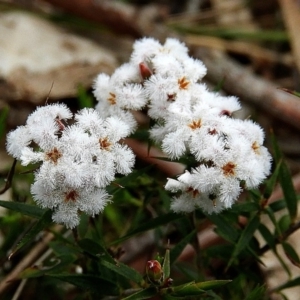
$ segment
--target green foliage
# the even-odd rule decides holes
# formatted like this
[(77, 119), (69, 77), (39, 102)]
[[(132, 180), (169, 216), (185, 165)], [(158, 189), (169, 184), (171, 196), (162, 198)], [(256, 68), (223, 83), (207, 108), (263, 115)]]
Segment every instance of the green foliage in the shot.
[(1, 110), (0, 115), (0, 138), (4, 136), (6, 127), (5, 124), (9, 111), (9, 108), (6, 106)]
[(79, 85), (77, 91), (77, 97), (80, 109), (81, 108), (90, 108), (94, 107), (94, 104), (93, 97), (87, 93), (86, 89), (81, 85)]

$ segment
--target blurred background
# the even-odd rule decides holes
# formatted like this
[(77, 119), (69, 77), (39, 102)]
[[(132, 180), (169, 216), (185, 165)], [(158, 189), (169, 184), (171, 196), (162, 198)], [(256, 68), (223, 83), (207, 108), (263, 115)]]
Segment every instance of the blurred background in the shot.
[[(102, 72), (111, 74), (115, 68), (128, 60), (135, 40), (144, 36), (151, 36), (163, 42), (166, 37), (175, 37), (186, 43), (192, 56), (203, 61), (209, 70), (204, 80), (210, 88), (225, 94), (238, 96), (243, 107), (236, 117), (253, 119), (263, 127), (266, 133), (266, 146), (270, 147), (269, 132), (274, 131), (292, 173), (296, 190), (300, 192), (300, 99), (297, 91), (300, 91), (300, 1), (292, 0), (164, 0), (160, 1), (100, 0), (21, 0), (11, 1), (0, 1), (0, 182), (0, 190), (4, 186), (7, 173), (13, 161), (5, 152), (5, 136), (7, 132), (25, 123), (28, 114), (38, 106), (58, 101), (66, 103), (73, 111), (85, 106), (94, 106), (95, 102), (91, 92), (93, 81), (96, 75)], [(29, 195), (29, 183), (20, 179), (14, 188), (1, 195), (1, 199), (24, 201)], [(271, 257), (266, 257), (266, 265), (270, 267), (263, 270), (268, 285), (275, 285), (282, 280), (280, 276), (280, 267), (276, 266)], [(163, 164), (159, 167), (164, 174), (175, 175), (180, 170)], [(141, 144), (130, 144), (142, 163), (146, 156), (140, 155)], [(285, 296), (291, 300), (299, 298), (299, 290), (294, 288)], [(4, 249), (0, 261), (8, 268)], [(146, 116), (137, 115), (138, 120), (142, 125)], [(295, 243), (300, 239), (295, 237)]]

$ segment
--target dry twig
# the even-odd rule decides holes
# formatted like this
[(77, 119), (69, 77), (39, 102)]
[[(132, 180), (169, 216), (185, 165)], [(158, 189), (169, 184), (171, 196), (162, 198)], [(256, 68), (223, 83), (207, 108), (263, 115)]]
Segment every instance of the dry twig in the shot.
[[(40, 255), (42, 255), (47, 248), (49, 243), (54, 237), (55, 236), (51, 233), (47, 233), (44, 238), (41, 239), (32, 249), (18, 264), (0, 283), (0, 295), (1, 295), (13, 284), (15, 280), (19, 279), (18, 277), (21, 272), (25, 269), (33, 264)], [(59, 225), (54, 226), (54, 231), (58, 231), (62, 230), (63, 226)]]

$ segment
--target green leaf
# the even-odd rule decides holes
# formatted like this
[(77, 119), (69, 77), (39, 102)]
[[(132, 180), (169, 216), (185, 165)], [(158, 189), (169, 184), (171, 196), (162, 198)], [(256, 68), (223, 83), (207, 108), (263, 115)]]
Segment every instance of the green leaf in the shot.
[(80, 84), (78, 87), (77, 92), (77, 97), (79, 104), (80, 108), (90, 108), (94, 107), (94, 105), (93, 98), (89, 95), (84, 87)]
[(285, 215), (281, 217), (278, 222), (278, 225), (281, 231), (281, 232), (285, 232), (290, 226), (291, 224), (291, 220), (289, 215)]
[(37, 207), (38, 206), (23, 203), (8, 201), (6, 201), (0, 200), (0, 206), (7, 208), (14, 211), (19, 212), (25, 215), (27, 215), (36, 218), (41, 218), (46, 211), (46, 209), (44, 209)]
[(111, 256), (108, 252), (105, 247), (104, 247), (98, 243), (90, 239), (86, 238), (81, 240), (80, 241), (79, 239), (78, 244), (82, 250), (83, 250), (87, 253), (93, 256), (98, 260), (101, 258), (102, 258), (112, 263), (115, 263), (114, 259)]
[(58, 258), (53, 266), (44, 266), (41, 268), (35, 267), (31, 267), (27, 268), (20, 273), (19, 278), (33, 278), (40, 277), (44, 275), (53, 273), (65, 270), (65, 269), (77, 259), (75, 255), (65, 255)]
[(281, 235), (281, 231), (277, 221), (274, 213), (270, 208), (271, 207), (266, 206), (268, 207), (265, 207), (264, 212), (266, 212), (268, 215), (271, 221), (275, 227), (276, 231), (277, 236), (278, 235)]
[(298, 255), (294, 248), (288, 243), (287, 242), (283, 242), (281, 243), (283, 247), (285, 253), (288, 258), (292, 263), (293, 264), (299, 268), (300, 268), (300, 260)]
[(274, 202), (269, 205), (269, 208), (274, 212), (276, 212), (282, 210), (286, 208), (286, 202), (283, 200), (278, 200)]
[(148, 173), (153, 167), (153, 165), (151, 165), (139, 170), (135, 170), (131, 173), (126, 176), (121, 177), (123, 178), (118, 178), (115, 182), (108, 187), (106, 189), (109, 194), (113, 194), (114, 193), (120, 189), (120, 185), (122, 187), (126, 187), (126, 186), (131, 184), (136, 181), (138, 177), (145, 175), (143, 174), (148, 174)]
[[(282, 161), (280, 169), (279, 176), (280, 185), (281, 185), (284, 196), (289, 214), (293, 223), (295, 219), (297, 216), (297, 198), (292, 179), (289, 169), (284, 161)], [(273, 133), (271, 136), (273, 147), (274, 152), (274, 156), (276, 164), (279, 164), (283, 156), (276, 139)]]
[(235, 243), (238, 238), (239, 235), (238, 230), (233, 227), (231, 223), (227, 221), (223, 215), (219, 214), (213, 214), (211, 215), (207, 215), (207, 218), (211, 221), (217, 226), (216, 231), (218, 234), (226, 240), (232, 243)]
[(275, 238), (267, 227), (262, 223), (261, 223), (258, 228), (259, 231), (262, 236), (266, 242), (270, 247), (273, 251), (277, 252), (276, 247)]
[(157, 291), (155, 287), (149, 287), (145, 289), (142, 289), (139, 291), (125, 298), (121, 298), (124, 300), (138, 300), (147, 299), (151, 298), (157, 294)]
[(195, 237), (196, 233), (196, 229), (195, 229), (186, 236), (178, 243), (171, 249), (170, 254), (170, 263), (173, 264), (179, 256), (187, 244)]
[(250, 212), (256, 211), (260, 209), (260, 205), (259, 207), (258, 203), (252, 202), (245, 202), (243, 203), (239, 203), (232, 206), (231, 211), (232, 212), (237, 213), (239, 215), (249, 215)]
[(9, 258), (28, 243), (34, 240), (39, 232), (46, 228), (47, 227), (52, 223), (52, 212), (51, 210), (47, 210), (43, 215), (40, 220), (37, 221), (25, 235), (17, 245), (12, 251), (9, 257)]
[(6, 130), (5, 122), (7, 118), (9, 110), (9, 107), (8, 106), (4, 106), (1, 110), (0, 115), (0, 138), (3, 137), (4, 134)]
[(296, 91), (290, 90), (286, 88), (278, 88), (281, 90), (288, 93), (293, 95), (297, 97), (300, 97), (300, 93)]
[(273, 191), (279, 175), (282, 164), (282, 160), (280, 160), (277, 164), (275, 169), (271, 177), (267, 180), (264, 192), (263, 194), (265, 199), (268, 199), (271, 195)]
[(64, 274), (49, 274), (45, 275), (47, 276), (58, 279), (62, 281), (67, 282), (76, 286), (84, 290), (88, 290), (95, 293), (99, 294), (103, 294), (103, 287), (105, 287), (105, 293), (109, 293), (109, 291), (116, 291), (116, 285), (111, 282), (104, 279), (100, 277), (93, 275), (82, 275)]
[[(104, 213), (105, 219), (106, 217), (108, 221), (111, 225), (116, 231), (119, 236), (124, 229), (124, 224), (122, 221), (122, 212), (119, 210), (118, 210), (116, 206), (112, 204), (108, 204), (105, 208)], [(123, 198), (122, 199), (123, 201)]]
[(136, 228), (131, 230), (124, 236), (118, 239), (111, 243), (112, 244), (110, 245), (119, 243), (139, 233), (147, 231), (169, 223), (175, 220), (185, 217), (181, 214), (171, 213), (167, 213), (169, 214), (162, 215), (158, 217), (152, 219), (142, 224)]
[(260, 224), (260, 219), (259, 215), (255, 214), (248, 222), (245, 228), (242, 232), (234, 248), (233, 253), (227, 265), (227, 268), (231, 265), (234, 260), (244, 248), (246, 248), (252, 238), (255, 231), (256, 231)]
[(281, 170), (279, 180), (280, 178), (280, 183), (282, 188), (288, 211), (292, 221), (293, 223), (297, 216), (297, 204), (298, 200), (296, 194), (292, 180), (291, 174), (286, 164), (284, 163), (283, 163), (280, 169)]
[(256, 287), (252, 290), (251, 291), (247, 296), (245, 299), (246, 300), (251, 300), (264, 299), (264, 296), (266, 292), (266, 288), (263, 286), (258, 286)]
[(295, 287), (296, 286), (300, 286), (300, 277), (297, 277), (295, 278), (291, 280), (290, 280), (274, 289), (277, 292), (287, 288)]
[(104, 259), (100, 261), (100, 264), (105, 267), (126, 278), (140, 285), (144, 282), (142, 275), (135, 270), (124, 264), (120, 262), (114, 263), (112, 263)]
[(287, 273), (288, 274), (290, 274), (290, 271), (288, 267), (280, 256), (277, 251), (275, 239), (276, 238), (265, 225), (261, 223), (258, 229), (261, 234), (274, 253), (277, 258)]
[(163, 270), (163, 281), (164, 281), (170, 277), (170, 250), (168, 249), (166, 249), (166, 253), (165, 254), (162, 268)]
[[(195, 296), (203, 294), (206, 290), (208, 290), (216, 288), (231, 282), (231, 280), (211, 280), (213, 281), (208, 281), (195, 283), (193, 282), (179, 286), (173, 288), (173, 292), (170, 294), (173, 296)], [(168, 289), (163, 289), (161, 290), (165, 290), (166, 293)]]

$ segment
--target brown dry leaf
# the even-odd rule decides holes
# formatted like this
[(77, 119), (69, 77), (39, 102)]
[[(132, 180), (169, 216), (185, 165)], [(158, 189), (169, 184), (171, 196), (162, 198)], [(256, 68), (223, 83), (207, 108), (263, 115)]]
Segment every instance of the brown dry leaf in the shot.
[(279, 2), (281, 6), (284, 19), (289, 35), (290, 35), (291, 43), (292, 48), (298, 70), (300, 73), (300, 40), (299, 36), (300, 22), (300, 6), (299, 2), (290, 0), (280, 0)]

